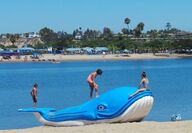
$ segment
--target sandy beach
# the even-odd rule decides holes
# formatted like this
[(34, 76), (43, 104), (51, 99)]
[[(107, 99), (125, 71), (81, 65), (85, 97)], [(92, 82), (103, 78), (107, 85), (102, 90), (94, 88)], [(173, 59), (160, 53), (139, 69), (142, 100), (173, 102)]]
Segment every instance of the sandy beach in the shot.
[(150, 122), (130, 123), (126, 123), (106, 124), (98, 124), (82, 126), (72, 127), (53, 127), (43, 126), (25, 129), (7, 130), (0, 130), (0, 133), (191, 133), (192, 125), (192, 121), (179, 121), (177, 122)]
[(4, 58), (0, 57), (0, 62), (36, 62), (49, 61), (53, 62), (70, 61), (81, 61), (98, 60), (135, 60), (152, 59), (164, 59), (181, 58), (191, 58), (192, 56), (192, 55), (188, 55), (184, 54), (185, 55), (177, 54), (155, 54), (157, 55), (151, 54), (116, 54), (98, 55), (63, 55), (59, 54), (55, 55), (51, 54), (43, 54), (41, 57), (40, 55), (38, 59), (32, 58), (31, 59), (31, 55), (21, 56), (20, 57), (20, 58), (14, 56), (9, 59), (2, 59)]

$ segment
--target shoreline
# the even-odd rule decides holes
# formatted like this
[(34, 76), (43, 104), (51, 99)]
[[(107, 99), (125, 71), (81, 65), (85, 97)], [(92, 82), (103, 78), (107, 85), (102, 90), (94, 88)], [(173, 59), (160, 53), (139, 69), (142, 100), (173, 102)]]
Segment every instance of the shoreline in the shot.
[(83, 126), (65, 127), (55, 127), (43, 126), (30, 128), (22, 129), (1, 130), (0, 129), (0, 133), (45, 133), (64, 133), (62, 132), (71, 133), (116, 133), (127, 133), (125, 132), (134, 133), (179, 133), (187, 133), (191, 132), (192, 126), (192, 121), (185, 121), (167, 122), (163, 122), (147, 121), (143, 121), (145, 122), (131, 123), (119, 123), (107, 124), (107, 123), (88, 125)]
[(21, 56), (19, 60), (17, 57), (13, 57), (10, 59), (3, 59), (1, 56), (0, 61), (0, 63), (15, 62), (49, 62), (58, 63), (64, 61), (88, 61), (105, 60), (142, 60), (159, 59), (169, 59), (186, 58), (192, 58), (192, 55), (182, 54), (157, 54), (155, 55), (147, 53), (148, 54), (116, 54), (98, 55), (65, 55), (57, 54), (59, 55), (48, 54), (44, 54), (37, 59), (31, 58), (31, 55)]

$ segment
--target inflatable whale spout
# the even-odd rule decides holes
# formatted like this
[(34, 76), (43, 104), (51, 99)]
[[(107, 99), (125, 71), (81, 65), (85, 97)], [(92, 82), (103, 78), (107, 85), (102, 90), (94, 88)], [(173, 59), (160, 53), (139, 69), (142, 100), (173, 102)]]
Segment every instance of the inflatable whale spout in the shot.
[(20, 112), (33, 112), (39, 121), (45, 125), (54, 126), (74, 126), (90, 124), (99, 123), (130, 122), (136, 122), (141, 121), (147, 116), (151, 109), (153, 104), (154, 99), (152, 95), (151, 91), (144, 91), (139, 93), (133, 97), (128, 97), (138, 89), (134, 87), (121, 87), (119, 88), (113, 89), (103, 94), (98, 97), (91, 100), (79, 106), (72, 107), (63, 109), (63, 110), (56, 111), (56, 109), (50, 108), (33, 108), (19, 109)]

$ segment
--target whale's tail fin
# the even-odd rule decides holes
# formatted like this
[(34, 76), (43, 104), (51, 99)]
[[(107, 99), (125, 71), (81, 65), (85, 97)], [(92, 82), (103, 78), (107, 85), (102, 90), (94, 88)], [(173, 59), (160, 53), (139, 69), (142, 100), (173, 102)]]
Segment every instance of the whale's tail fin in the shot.
[(18, 109), (19, 112), (27, 112), (40, 113), (41, 115), (46, 114), (50, 113), (48, 112), (53, 112), (57, 110), (53, 108), (25, 108), (23, 109)]
[(34, 113), (34, 114), (39, 121), (45, 125), (52, 125), (49, 121), (45, 120), (51, 115), (55, 113), (54, 112), (57, 110), (53, 108), (25, 108), (23, 109), (18, 109), (19, 112), (30, 112)]

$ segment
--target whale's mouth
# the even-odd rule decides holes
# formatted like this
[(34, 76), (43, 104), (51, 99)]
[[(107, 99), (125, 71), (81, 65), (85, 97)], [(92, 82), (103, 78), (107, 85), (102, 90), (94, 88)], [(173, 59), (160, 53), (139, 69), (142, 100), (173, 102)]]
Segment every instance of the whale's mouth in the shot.
[(97, 118), (100, 119), (105, 119), (107, 118), (112, 119), (119, 116), (124, 112), (134, 103), (140, 99), (147, 96), (152, 96), (152, 93), (149, 91), (144, 91), (146, 92), (141, 92), (134, 96), (134, 97), (126, 99), (128, 100), (123, 104), (122, 105), (122, 106), (117, 109), (110, 112), (108, 111), (98, 111), (97, 114)]

